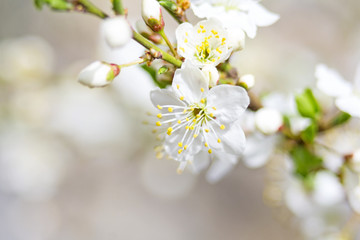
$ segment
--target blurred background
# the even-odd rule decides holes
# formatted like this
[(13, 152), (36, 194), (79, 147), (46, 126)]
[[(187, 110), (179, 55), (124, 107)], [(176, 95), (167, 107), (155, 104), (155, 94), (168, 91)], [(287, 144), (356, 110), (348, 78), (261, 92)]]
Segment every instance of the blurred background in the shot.
[[(174, 161), (156, 159), (153, 151), (154, 143), (149, 130), (142, 123), (151, 107), (148, 92), (154, 87), (146, 74), (136, 67), (125, 68), (110, 87), (99, 89), (90, 89), (77, 83), (77, 73), (92, 61), (99, 60), (113, 61), (119, 64), (135, 60), (144, 50), (133, 41), (124, 48), (114, 51), (108, 49), (100, 35), (101, 21), (93, 16), (76, 13), (57, 13), (45, 8), (41, 11), (36, 10), (31, 0), (0, 0), (0, 240), (45, 240), (170, 239), (174, 240), (217, 239), (304, 239), (297, 222), (283, 204), (281, 189), (271, 189), (271, 200), (264, 194), (275, 181), (281, 181), (281, 173), (274, 176), (274, 170), (282, 170), (282, 165), (275, 160), (265, 168), (254, 170), (248, 169), (241, 163), (228, 175), (216, 184), (208, 184), (202, 175), (196, 176), (186, 171), (181, 175), (176, 174), (177, 165)], [(315, 82), (314, 73), (315, 65), (321, 62), (339, 70), (347, 80), (352, 81), (356, 67), (360, 59), (360, 0), (265, 0), (261, 3), (268, 9), (280, 15), (280, 20), (272, 26), (258, 29), (258, 36), (253, 40), (247, 39), (245, 49), (234, 56), (232, 61), (242, 74), (250, 73), (255, 75), (257, 83), (254, 90), (262, 94), (275, 91), (284, 93), (300, 91), (304, 86), (313, 86)], [(140, 17), (140, 1), (123, 0), (124, 4), (128, 9), (130, 22), (134, 24)], [(166, 30), (172, 38), (177, 23), (166, 15)], [(110, 1), (93, 0), (95, 4), (110, 14), (111, 6)], [(189, 13), (190, 20), (196, 18)]]

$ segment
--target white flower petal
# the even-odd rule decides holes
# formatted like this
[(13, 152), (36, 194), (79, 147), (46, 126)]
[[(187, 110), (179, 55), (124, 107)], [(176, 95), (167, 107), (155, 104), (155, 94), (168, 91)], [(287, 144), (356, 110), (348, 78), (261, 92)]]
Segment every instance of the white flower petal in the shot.
[(266, 136), (259, 134), (255, 134), (246, 138), (246, 146), (243, 155), (243, 161), (247, 167), (252, 168), (258, 168), (264, 166), (268, 161), (274, 149), (275, 145), (278, 141), (278, 136), (275, 135), (271, 136)]
[(199, 102), (208, 91), (208, 82), (205, 77), (203, 73), (199, 69), (195, 67), (190, 63), (186, 61), (183, 65), (181, 69), (176, 70), (173, 80), (172, 86), (174, 91), (179, 97), (184, 96), (184, 99), (190, 103)]
[(246, 142), (245, 135), (241, 127), (241, 122), (240, 120), (231, 124), (229, 129), (223, 133), (221, 132), (224, 130), (218, 130), (218, 135), (221, 140), (221, 143), (224, 149), (227, 153), (230, 153), (235, 155), (239, 155), (243, 153), (245, 149)]
[(315, 202), (321, 206), (329, 207), (341, 202), (344, 198), (344, 192), (341, 184), (340, 183), (338, 178), (332, 173), (324, 171), (321, 171), (316, 174), (314, 181), (314, 185), (313, 198)]
[(256, 2), (254, 2), (251, 7), (249, 14), (254, 20), (255, 24), (258, 26), (263, 27), (271, 25), (276, 22), (280, 18), (279, 15), (271, 12), (266, 9), (258, 3)]
[(198, 173), (204, 169), (209, 166), (210, 161), (210, 157), (208, 152), (206, 151), (201, 151), (195, 155), (194, 156), (192, 161), (191, 162), (190, 166), (194, 173)]
[(232, 122), (238, 119), (248, 106), (250, 102), (249, 97), (245, 89), (241, 87), (226, 85), (219, 85), (212, 88), (209, 92), (207, 98), (208, 105), (217, 108), (213, 112), (219, 122), (223, 124)]
[(202, 71), (206, 77), (209, 83), (209, 86), (212, 87), (216, 85), (219, 79), (219, 74), (217, 68), (214, 66), (208, 65), (210, 66), (204, 66), (206, 67), (202, 68)]
[(225, 175), (230, 171), (233, 169), (234, 165), (237, 161), (237, 156), (226, 153), (219, 153), (214, 157), (214, 161), (208, 171), (206, 175), (207, 182), (214, 183), (220, 180)]
[[(152, 102), (155, 107), (159, 106), (168, 105), (184, 106), (185, 105), (173, 92), (166, 89), (155, 89), (150, 92), (150, 97)], [(164, 112), (167, 112), (167, 109), (163, 109)]]
[(343, 97), (336, 99), (335, 103), (338, 108), (342, 111), (347, 113), (353, 116), (354, 117), (359, 117), (360, 119), (360, 97), (354, 95), (350, 95), (350, 96)]
[(323, 64), (319, 64), (316, 68), (315, 75), (318, 80), (317, 82), (317, 86), (321, 91), (330, 96), (337, 97), (341, 96), (345, 96), (350, 93), (352, 91), (350, 83), (343, 79), (343, 77), (336, 71), (327, 67), (327, 66)]
[(359, 189), (359, 176), (358, 174), (353, 172), (347, 168), (345, 168), (344, 171), (344, 182), (345, 188), (348, 198), (350, 204), (354, 211), (357, 211), (355, 212), (360, 213), (360, 203), (359, 190), (356, 189)]

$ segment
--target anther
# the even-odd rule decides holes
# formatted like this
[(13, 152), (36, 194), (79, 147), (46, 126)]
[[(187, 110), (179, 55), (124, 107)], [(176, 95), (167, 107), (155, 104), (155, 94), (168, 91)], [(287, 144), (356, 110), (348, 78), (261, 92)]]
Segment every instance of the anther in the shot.
[(184, 148), (184, 150), (186, 150), (188, 146), (189, 145), (185, 145)]
[(181, 120), (178, 120), (177, 123), (180, 124), (181, 124)]
[(178, 83), (176, 86), (178, 90), (180, 86), (179, 85)]
[(211, 154), (212, 152), (211, 148), (210, 150), (209, 148), (208, 153)]
[(162, 114), (160, 112), (158, 115), (157, 113), (157, 116), (160, 120), (162, 118)]
[(217, 140), (218, 143), (221, 143), (221, 139), (219, 137)]
[(162, 125), (159, 120), (158, 122), (157, 120), (156, 125), (157, 126), (161, 126)]
[(181, 154), (183, 150), (181, 149), (179, 149), (178, 152), (178, 154)]
[(157, 105), (157, 108), (161, 110), (162, 108), (163, 110), (163, 107), (159, 105)]
[(204, 88), (199, 89), (202, 91), (200, 92), (204, 92)]
[(181, 143), (180, 141), (178, 144), (179, 147), (182, 147), (183, 145), (182, 141)]
[(205, 102), (205, 98), (204, 100), (203, 98), (199, 101), (204, 104)]
[(223, 126), (222, 124), (220, 127), (221, 130), (224, 130), (225, 128), (224, 124)]
[(205, 129), (205, 131), (207, 134), (210, 130), (209, 129)]
[(193, 136), (195, 139), (198, 135), (199, 134), (194, 134)]
[(208, 143), (206, 141), (204, 144), (205, 147), (208, 147)]
[(169, 107), (168, 110), (169, 112), (173, 112), (173, 108)]
[(181, 95), (180, 100), (184, 100), (184, 96), (182, 96)]

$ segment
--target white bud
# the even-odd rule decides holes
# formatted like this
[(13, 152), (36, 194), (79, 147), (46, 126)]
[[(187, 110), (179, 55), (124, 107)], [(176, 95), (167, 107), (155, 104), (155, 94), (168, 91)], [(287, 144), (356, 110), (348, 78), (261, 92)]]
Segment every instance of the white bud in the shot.
[(245, 46), (245, 34), (241, 29), (233, 28), (228, 30), (228, 40), (229, 44), (233, 49), (233, 51), (238, 51), (242, 50)]
[(219, 74), (217, 68), (213, 66), (208, 65), (202, 68), (202, 72), (203, 72), (206, 78), (209, 82), (209, 86), (212, 87), (216, 85), (219, 79)]
[(123, 16), (115, 16), (117, 17), (105, 19), (102, 26), (102, 28), (103, 34), (106, 41), (109, 46), (113, 48), (121, 47), (127, 43), (129, 42), (132, 37), (132, 31), (125, 17)]
[(147, 25), (154, 31), (157, 32), (162, 29), (163, 29), (164, 24), (162, 16), (160, 4), (155, 0), (142, 0), (142, 17)]
[(256, 112), (255, 115), (255, 124), (258, 130), (265, 134), (269, 135), (274, 133), (277, 132), (282, 125), (283, 124), (283, 120), (282, 116), (280, 112), (274, 109), (268, 108), (262, 108)]
[(360, 149), (357, 149), (353, 154), (351, 158), (350, 159), (349, 163), (352, 170), (358, 173), (360, 173)]
[(95, 87), (103, 87), (111, 83), (114, 78), (119, 74), (120, 70), (116, 65), (112, 65), (98, 61), (95, 61), (86, 67), (79, 73), (78, 80), (81, 84), (85, 85), (92, 88)]
[(315, 202), (320, 205), (328, 207), (336, 204), (342, 201), (344, 197), (344, 191), (342, 186), (337, 177), (333, 174), (329, 172), (323, 171), (316, 173), (316, 175), (314, 181), (314, 190), (312, 195)]
[(246, 85), (245, 87), (248, 89), (252, 88), (255, 84), (255, 79), (254, 75), (250, 74), (245, 74), (240, 77), (240, 83), (242, 83)]
[(300, 132), (304, 130), (311, 124), (311, 120), (309, 118), (297, 117), (292, 117), (289, 119), (290, 123), (291, 132), (296, 135), (300, 133)]

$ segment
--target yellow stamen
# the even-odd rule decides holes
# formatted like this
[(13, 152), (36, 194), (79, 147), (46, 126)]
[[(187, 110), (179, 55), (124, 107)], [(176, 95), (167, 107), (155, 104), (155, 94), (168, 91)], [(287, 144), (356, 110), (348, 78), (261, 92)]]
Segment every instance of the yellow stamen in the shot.
[(157, 113), (157, 116), (160, 120), (162, 118), (162, 114), (160, 112), (158, 115)]
[(205, 129), (205, 131), (207, 134), (210, 130), (209, 129)]
[(157, 120), (156, 125), (157, 126), (161, 126), (162, 125), (159, 120), (158, 122)]
[(198, 135), (199, 134), (194, 134), (193, 136), (195, 139)]
[(173, 112), (173, 108), (169, 107), (168, 110), (169, 112)]
[(204, 144), (205, 147), (208, 147), (208, 143), (206, 141)]
[(212, 107), (213, 110), (216, 110), (216, 107)]
[(225, 128), (224, 124), (223, 126), (222, 124), (220, 127), (221, 130), (224, 130)]
[(219, 137), (217, 140), (218, 143), (221, 143), (221, 139)]
[(203, 98), (199, 101), (204, 104), (205, 102), (205, 98), (204, 100)]
[(209, 148), (208, 153), (211, 154), (212, 152), (211, 148), (210, 150)]
[(179, 149), (178, 152), (178, 154), (181, 154), (183, 150), (181, 149)]
[(200, 92), (204, 92), (204, 88), (199, 89), (202, 91)]
[(188, 41), (188, 39), (186, 37), (184, 40), (184, 43), (187, 43)]
[(200, 28), (203, 29), (205, 27), (202, 25), (200, 25)]
[(184, 148), (184, 150), (186, 150), (188, 146), (189, 145), (185, 145)]
[(157, 108), (161, 110), (162, 109), (164, 108), (159, 105), (157, 105)]
[(180, 86), (179, 85), (178, 83), (176, 86), (178, 90)]
[(178, 144), (179, 147), (182, 147), (183, 145), (182, 141), (181, 143), (180, 141)]
[[(182, 96), (181, 95), (180, 100), (184, 100), (184, 96)], [(186, 109), (185, 110), (186, 112)]]
[(181, 120), (178, 120), (177, 123), (180, 124), (181, 124)]

